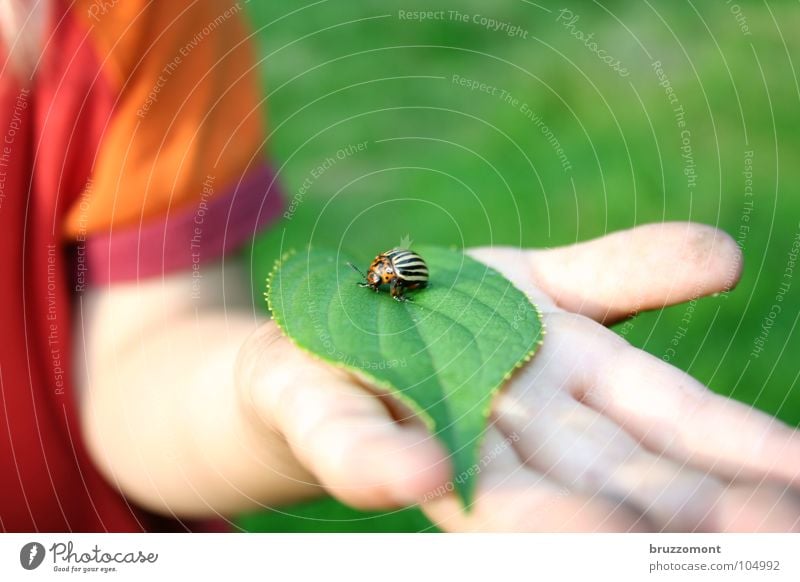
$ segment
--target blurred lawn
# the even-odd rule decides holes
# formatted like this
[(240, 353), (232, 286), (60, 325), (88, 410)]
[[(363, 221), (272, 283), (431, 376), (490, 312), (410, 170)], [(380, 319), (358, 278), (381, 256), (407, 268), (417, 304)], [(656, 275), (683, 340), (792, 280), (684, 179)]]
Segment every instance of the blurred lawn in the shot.
[[(347, 248), (368, 259), (409, 235), (414, 241), (458, 246), (500, 244), (539, 247), (560, 245), (648, 222), (690, 220), (717, 225), (739, 240), (747, 259), (741, 283), (731, 294), (700, 300), (692, 312), (685, 305), (640, 315), (619, 331), (634, 345), (663, 358), (684, 319), (690, 319), (670, 361), (717, 391), (752, 404), (795, 425), (800, 424), (798, 376), (800, 281), (782, 278), (800, 219), (800, 85), (790, 55), (800, 55), (800, 7), (795, 3), (738, 2), (740, 21), (725, 2), (652, 4), (574, 2), (566, 6), (580, 19), (573, 24), (631, 71), (623, 79), (555, 20), (563, 5), (535, 4), (524, 0), (439, 2), (434, 7), (422, 2), (321, 1), (309, 5), (275, 0), (246, 4), (257, 32), (271, 134), (267, 146), (288, 200), (299, 202), (293, 216), (256, 240), (253, 255), (254, 281), (260, 296), (262, 282), (281, 250), (312, 244)], [(327, 501), (282, 511), (244, 518), (241, 523), (246, 529), (273, 531), (376, 531), (425, 529), (417, 511), (365, 516)], [(697, 173), (696, 186), (690, 189), (674, 112), (651, 64), (659, 59), (685, 113)], [(750, 355), (782, 282), (792, 283), (759, 357)], [(753, 151), (753, 211), (745, 223), (745, 154)], [(523, 114), (527, 107), (554, 133), (571, 167), (567, 171), (540, 127)], [(445, 10), (445, 20), (422, 22), (399, 19), (399, 10)], [(471, 21), (475, 14), (522, 27), (513, 37)], [(454, 75), (499, 88), (493, 95), (453, 83)], [(366, 141), (365, 150), (337, 159), (337, 151)], [(449, 9), (467, 15), (468, 23), (449, 18)], [(519, 101), (515, 104), (502, 100), (500, 89)], [(317, 172), (328, 157), (336, 162)]]

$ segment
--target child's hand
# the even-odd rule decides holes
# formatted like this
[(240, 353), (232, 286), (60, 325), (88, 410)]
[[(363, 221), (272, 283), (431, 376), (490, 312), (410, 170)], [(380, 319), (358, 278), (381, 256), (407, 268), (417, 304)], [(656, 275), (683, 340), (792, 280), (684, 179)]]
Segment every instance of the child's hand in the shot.
[[(661, 359), (634, 348), (603, 326), (635, 312), (688, 300), (728, 288), (738, 280), (742, 256), (728, 235), (707, 227), (677, 223), (643, 227), (571, 247), (534, 253), (510, 249), (477, 249), (472, 255), (503, 272), (543, 308), (547, 331), (544, 345), (532, 362), (516, 375), (494, 404), (494, 422), (484, 453), (499, 451), (480, 476), (476, 507), (466, 515), (451, 496), (433, 500), (424, 507), (431, 517), (448, 529), (555, 530), (800, 530), (800, 435), (775, 419), (752, 408), (713, 393), (685, 373), (665, 362), (682, 349), (680, 331)], [(681, 326), (692, 329), (692, 309), (687, 308)]]
[(494, 419), (484, 450), (491, 458), (480, 475), (478, 496), (472, 513), (464, 513), (453, 495), (436, 496), (450, 476), (444, 449), (418, 425), (397, 424), (386, 404), (350, 375), (316, 361), (296, 349), (268, 323), (243, 352), (241, 386), (245, 405), (253, 411), (268, 434), (285, 439), (283, 459), (296, 459), (329, 491), (347, 503), (364, 508), (389, 507), (422, 501), (429, 516), (446, 529), (522, 530), (735, 529), (789, 529), (798, 527), (800, 504), (787, 487), (800, 485), (800, 437), (767, 415), (712, 393), (678, 369), (632, 347), (601, 325), (642, 310), (658, 308), (726, 289), (739, 279), (741, 256), (731, 238), (709, 227), (681, 223), (642, 227), (583, 244), (547, 251), (479, 248), (473, 255), (505, 273), (543, 309), (547, 330), (545, 344), (533, 361), (516, 375), (495, 402)]

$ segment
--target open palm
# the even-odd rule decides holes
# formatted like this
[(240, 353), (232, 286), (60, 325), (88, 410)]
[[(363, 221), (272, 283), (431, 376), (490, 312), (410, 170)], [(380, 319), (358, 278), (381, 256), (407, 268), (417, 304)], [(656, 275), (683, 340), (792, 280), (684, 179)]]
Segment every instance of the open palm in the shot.
[(500, 270), (541, 307), (547, 331), (546, 341), (535, 358), (516, 375), (494, 403), (493, 422), (484, 450), (477, 500), (472, 512), (464, 513), (451, 495), (424, 503), (429, 516), (448, 529), (552, 530), (681, 530), (787, 530), (800, 528), (800, 498), (792, 487), (800, 486), (800, 437), (770, 416), (715, 394), (678, 369), (630, 345), (604, 325), (645, 309), (658, 308), (723, 290), (737, 281), (741, 257), (732, 239), (714, 229), (684, 222), (642, 227), (579, 245), (540, 252), (506, 248), (485, 248), (472, 251), (474, 257)]

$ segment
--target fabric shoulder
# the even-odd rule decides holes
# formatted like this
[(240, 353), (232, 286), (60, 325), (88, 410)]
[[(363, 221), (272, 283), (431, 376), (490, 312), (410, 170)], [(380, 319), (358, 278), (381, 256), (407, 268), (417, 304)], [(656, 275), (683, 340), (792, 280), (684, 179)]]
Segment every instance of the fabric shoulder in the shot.
[(68, 211), (64, 230), (67, 238), (105, 236), (132, 228), (136, 230), (168, 222), (170, 218), (192, 214), (207, 195), (209, 182), (214, 184), (215, 197), (224, 191), (237, 192), (239, 197), (262, 188), (241, 188), (265, 172), (262, 161), (265, 133), (259, 76), (243, 5), (201, 0), (189, 3), (142, 0), (109, 0), (103, 2), (80, 0), (74, 4), (75, 15), (85, 24), (89, 41), (97, 48), (103, 74), (107, 75), (116, 94), (112, 114), (102, 134), (92, 168), (90, 185)]

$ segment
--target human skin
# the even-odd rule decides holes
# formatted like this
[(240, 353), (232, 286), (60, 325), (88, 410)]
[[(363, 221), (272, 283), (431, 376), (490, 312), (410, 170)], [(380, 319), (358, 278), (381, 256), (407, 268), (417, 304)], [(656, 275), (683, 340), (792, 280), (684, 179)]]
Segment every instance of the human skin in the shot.
[(475, 506), (466, 513), (452, 494), (437, 495), (452, 477), (445, 451), (417, 419), (404, 419), (398, 406), (352, 375), (321, 362), (297, 348), (253, 305), (245, 269), (237, 260), (204, 266), (200, 299), (193, 301), (191, 273), (181, 273), (158, 279), (94, 289), (85, 296), (75, 326), (84, 435), (99, 469), (131, 500), (151, 510), (184, 518), (234, 514), (330, 494), (355, 507), (388, 509), (418, 503), (435, 523), (449, 531), (623, 531), (646, 530), (713, 531), (787, 531), (800, 529), (800, 436), (774, 418), (711, 392), (682, 371), (631, 346), (604, 326), (637, 312), (663, 307), (732, 288), (741, 273), (741, 252), (729, 236), (710, 227), (686, 222), (643, 226), (582, 244), (548, 250), (485, 248), (470, 250), (471, 255), (503, 272), (541, 308), (547, 329), (546, 341), (534, 359), (516, 373), (496, 398), (483, 452), (498, 451), (480, 472)]

